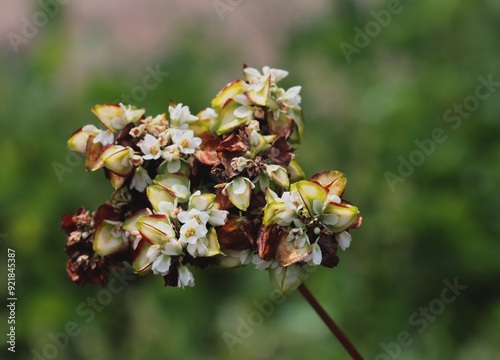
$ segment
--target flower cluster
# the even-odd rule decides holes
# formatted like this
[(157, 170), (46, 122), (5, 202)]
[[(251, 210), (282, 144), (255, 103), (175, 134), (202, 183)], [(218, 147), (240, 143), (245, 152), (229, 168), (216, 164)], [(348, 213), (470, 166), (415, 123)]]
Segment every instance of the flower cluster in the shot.
[(193, 116), (187, 106), (171, 103), (167, 114), (146, 117), (145, 110), (122, 104), (97, 105), (92, 110), (106, 129), (87, 125), (75, 132), (68, 141), (69, 148), (84, 155), (88, 172), (103, 169), (115, 190), (110, 199), (92, 214), (81, 208), (75, 216), (64, 215), (62, 225), (68, 236), (66, 250), (69, 255), (67, 270), (72, 280), (80, 284), (88, 282), (105, 286), (111, 269), (129, 263), (137, 274), (160, 274), (167, 285), (182, 287), (195, 285), (191, 268), (217, 265), (226, 268), (252, 264), (258, 269), (268, 270), (273, 284), (279, 292), (288, 293), (298, 286), (308, 268), (320, 265), (333, 268), (338, 263), (337, 248), (344, 250), (351, 244), (350, 229), (360, 226), (361, 220), (358, 209), (342, 198), (347, 177), (337, 171), (324, 171), (304, 181), (304, 173), (295, 159), (293, 145), (300, 143), (303, 134), (304, 124), (299, 85), (286, 90), (277, 84), (288, 75), (286, 71), (264, 67), (262, 73), (253, 68), (244, 67), (245, 79), (233, 82), (224, 87), (211, 102), (211, 106)]

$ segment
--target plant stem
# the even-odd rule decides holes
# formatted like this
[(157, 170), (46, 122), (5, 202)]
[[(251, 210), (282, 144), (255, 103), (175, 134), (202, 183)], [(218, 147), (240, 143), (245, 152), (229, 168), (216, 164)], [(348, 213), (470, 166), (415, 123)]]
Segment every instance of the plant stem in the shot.
[(356, 348), (345, 334), (327, 313), (312, 294), (303, 283), (298, 288), (301, 293), (304, 297), (306, 299), (335, 336), (354, 360), (363, 360), (363, 358)]

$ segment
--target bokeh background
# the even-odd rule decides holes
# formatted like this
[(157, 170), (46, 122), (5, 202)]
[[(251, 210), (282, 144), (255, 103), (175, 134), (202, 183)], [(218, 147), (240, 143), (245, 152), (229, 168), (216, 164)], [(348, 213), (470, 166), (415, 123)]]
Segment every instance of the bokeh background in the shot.
[[(68, 155), (65, 145), (70, 133), (85, 124), (99, 124), (89, 110), (95, 104), (127, 100), (155, 114), (167, 111), (168, 98), (189, 105), (194, 113), (206, 106), (223, 85), (242, 76), (242, 64), (260, 68), (265, 65), (286, 69), (291, 73), (282, 83), (286, 87), (301, 85), (306, 124), (305, 138), (296, 155), (308, 175), (327, 169), (343, 170), (349, 180), (345, 197), (361, 208), (364, 225), (353, 232), (353, 243), (334, 270), (323, 268), (313, 273), (305, 283), (368, 359), (500, 359), (500, 223), (498, 219), (500, 200), (500, 86), (491, 86), (488, 99), (470, 102), (473, 111), (454, 113), (467, 97), (473, 97), (482, 77), (500, 81), (500, 3), (496, 0), (401, 1), (395, 13), (378, 28), (372, 22), (390, 6), (384, 0), (249, 1), (66, 1), (4, 2), (0, 16), (1, 209), (0, 214), (1, 299), (6, 303), (6, 248), (17, 250), (17, 345), (15, 354), (6, 351), (6, 306), (1, 306), (2, 359), (61, 359), (348, 359), (347, 355), (299, 293), (292, 294), (230, 351), (222, 334), (237, 335), (238, 318), (246, 319), (257, 309), (255, 303), (270, 299), (272, 287), (266, 273), (248, 267), (229, 271), (213, 270), (195, 272), (196, 287), (184, 290), (164, 287), (160, 277), (137, 278), (109, 300), (98, 288), (74, 286), (65, 273), (64, 233), (59, 229), (60, 216), (84, 206), (93, 210), (113, 192), (101, 173), (85, 173), (83, 163)], [(447, 136), (408, 176), (397, 173), (402, 159), (419, 149), (414, 141), (428, 139), (437, 127)], [(467, 286), (451, 303), (439, 306), (445, 280)], [(99, 296), (107, 301), (92, 319), (80, 313), (89, 299)], [(153, 90), (144, 91), (143, 80), (151, 67), (165, 73)], [(357, 39), (366, 44), (346, 58), (341, 43), (354, 46), (358, 30), (375, 35)], [(77, 334), (65, 342), (64, 335), (68, 323)], [(430, 304), (434, 307), (428, 319), (418, 313)], [(410, 334), (402, 346), (395, 343), (402, 332)], [(390, 186), (387, 171), (402, 177)], [(448, 109), (457, 117), (448, 123), (444, 115)]]

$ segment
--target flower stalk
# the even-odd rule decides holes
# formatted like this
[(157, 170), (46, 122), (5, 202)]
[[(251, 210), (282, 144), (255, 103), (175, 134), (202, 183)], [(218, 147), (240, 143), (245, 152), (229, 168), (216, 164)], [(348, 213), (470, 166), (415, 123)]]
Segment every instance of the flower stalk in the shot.
[(359, 352), (347, 336), (333, 320), (319, 303), (306, 286), (303, 283), (299, 285), (298, 290), (309, 303), (317, 313), (333, 334), (339, 341), (345, 349), (354, 360), (363, 360), (363, 358)]

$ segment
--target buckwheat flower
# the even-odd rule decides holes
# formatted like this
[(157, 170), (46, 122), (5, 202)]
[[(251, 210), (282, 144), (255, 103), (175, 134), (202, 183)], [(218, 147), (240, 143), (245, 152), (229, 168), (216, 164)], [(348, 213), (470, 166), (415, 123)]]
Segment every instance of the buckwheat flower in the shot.
[(236, 178), (230, 182), (226, 184), (222, 191), (223, 194), (228, 196), (230, 201), (234, 205), (239, 209), (245, 211), (248, 207), (250, 205), (251, 191), (255, 186), (248, 178), (240, 176)]
[(283, 188), (288, 188), (289, 186), (289, 178), (286, 169), (281, 166), (274, 164), (270, 164), (272, 165), (265, 165), (265, 169), (267, 174), (272, 181), (278, 185)]
[(339, 216), (334, 213), (326, 213), (325, 211), (328, 204), (328, 202), (322, 203), (320, 199), (315, 199), (313, 202), (313, 213), (312, 215), (319, 218), (322, 223), (326, 225), (332, 225), (332, 226), (337, 224), (339, 220)]
[(336, 203), (339, 204), (341, 203), (341, 198), (337, 195), (333, 194), (329, 194), (328, 196), (327, 194), (327, 201), (330, 202)]
[(341, 249), (345, 251), (350, 245), (351, 241), (351, 235), (346, 231), (344, 231), (339, 234), (336, 234), (335, 237)]
[(224, 249), (224, 255), (219, 256), (218, 259), (219, 265), (223, 268), (233, 268), (243, 266), (252, 263), (253, 254), (250, 249), (240, 250), (228, 250)]
[(185, 224), (194, 219), (198, 224), (202, 225), (206, 225), (210, 217), (206, 212), (203, 212), (196, 209), (191, 209), (188, 211), (183, 211), (178, 214), (178, 217), (179, 221)]
[(159, 210), (158, 213), (164, 214), (172, 218), (177, 217), (178, 209), (178, 201), (176, 197), (173, 202), (167, 201), (161, 201), (158, 206)]
[(180, 232), (179, 242), (184, 245), (190, 244), (194, 244), (198, 239), (204, 237), (208, 232), (207, 228), (196, 220), (195, 219), (191, 219), (181, 227)]
[(248, 91), (259, 92), (265, 87), (268, 77), (267, 75), (262, 75), (257, 69), (249, 67), (246, 67), (244, 70), (248, 84), (247, 89)]
[(180, 244), (174, 239), (170, 239), (170, 240), (161, 244), (155, 244), (151, 246), (148, 250), (146, 255), (152, 264), (151, 268), (154, 274), (160, 274), (164, 276), (168, 274), (171, 263), (172, 256), (177, 256), (182, 254), (182, 248)]
[(169, 173), (175, 173), (179, 171), (181, 167), (179, 146), (177, 144), (173, 144), (166, 147), (163, 151), (161, 156), (168, 162), (167, 165), (167, 169)]
[(148, 160), (154, 159), (158, 159), (162, 154), (161, 148), (159, 143), (157, 139), (153, 136), (149, 134), (146, 134), (144, 139), (140, 142), (138, 144), (139, 147), (143, 153), (144, 154), (143, 159)]
[(203, 119), (207, 119), (213, 122), (217, 119), (218, 115), (216, 111), (212, 108), (208, 107), (200, 113), (200, 117)]
[(303, 228), (293, 228), (289, 233), (286, 239), (286, 241), (293, 243), (293, 245), (295, 249), (299, 249), (309, 245), (309, 239), (306, 233)]
[(289, 75), (288, 71), (283, 70), (274, 68), (270, 68), (269, 66), (264, 66), (263, 69), (263, 75), (266, 76), (271, 76), (271, 82), (276, 83), (278, 82), (284, 78)]
[(281, 199), (285, 206), (286, 210), (281, 213), (278, 217), (279, 221), (277, 221), (277, 225), (285, 226), (290, 225), (293, 221), (296, 226), (300, 226), (301, 222), (299, 219), (299, 215), (301, 211), (304, 206), (304, 204), (297, 190), (292, 191), (283, 193)]
[(190, 192), (189, 187), (181, 184), (175, 184), (171, 186), (171, 190), (178, 199), (182, 202), (187, 201), (190, 195)]
[(256, 269), (260, 270), (273, 269), (279, 267), (279, 264), (274, 259), (266, 261), (261, 258), (260, 258), (258, 254), (254, 254), (252, 258), (252, 262), (255, 266)]
[(107, 145), (115, 143), (114, 142), (114, 133), (108, 129), (106, 130), (100, 130), (99, 134), (94, 137), (93, 142), (94, 143), (101, 143), (103, 147)]
[(198, 117), (191, 114), (188, 106), (184, 106), (180, 103), (174, 107), (169, 105), (169, 111), (171, 123), (172, 127), (178, 129), (188, 129), (189, 123), (198, 120)]
[[(127, 124), (129, 123), (138, 121), (142, 116), (145, 112), (145, 110), (143, 109), (137, 109), (130, 105), (125, 105), (121, 103), (118, 105), (120, 105), (122, 112), (122, 117), (125, 121), (124, 126), (123, 124), (122, 128)], [(117, 127), (116, 127), (118, 129), (122, 129)]]
[(118, 221), (104, 220), (95, 231), (93, 243), (93, 249), (98, 255), (104, 256), (116, 253), (122, 251), (128, 247), (128, 238), (126, 233), (121, 228), (122, 223)]
[(316, 242), (311, 245), (311, 249), (312, 251), (304, 260), (308, 265), (312, 266), (316, 266), (321, 264), (322, 260), (322, 254), (321, 249), (318, 243)]
[[(215, 200), (216, 198), (214, 194), (202, 194), (199, 190), (192, 194), (189, 200), (189, 212), (185, 212), (186, 214), (182, 216), (187, 220), (185, 222), (179, 218), (180, 221), (184, 223), (188, 221), (193, 217), (198, 218), (206, 223), (208, 223), (213, 226), (223, 226), (226, 222), (228, 214), (228, 211), (224, 210), (219, 210)], [(205, 221), (204, 219), (208, 219)]]
[(193, 275), (185, 265), (180, 265), (178, 269), (178, 287), (183, 288), (186, 286), (191, 287), (195, 286), (195, 281)]
[(152, 185), (152, 181), (147, 171), (141, 166), (139, 166), (139, 167), (135, 169), (133, 178), (132, 179), (130, 185), (130, 189), (135, 189), (140, 192), (143, 192), (147, 186)]
[(191, 130), (173, 130), (171, 135), (173, 143), (178, 146), (180, 152), (184, 154), (194, 154), (195, 151), (202, 142), (201, 138), (197, 137), (194, 137), (194, 132)]
[(236, 157), (231, 160), (231, 167), (238, 172), (242, 172), (247, 166), (250, 162), (253, 162), (251, 160), (244, 157)]
[(213, 226), (223, 226), (226, 222), (228, 214), (228, 211), (216, 209), (210, 209), (209, 212), (209, 216), (208, 223)]
[(234, 115), (238, 118), (245, 118), (252, 119), (252, 116), (254, 112), (254, 109), (250, 101), (245, 94), (238, 94), (233, 97), (234, 100), (241, 105), (234, 110)]
[(102, 105), (97, 105), (92, 108), (92, 111), (98, 118), (107, 128), (113, 132), (119, 132), (119, 130), (123, 129), (127, 124), (138, 121), (141, 118), (145, 111), (145, 109), (137, 109), (131, 106), (130, 105), (126, 106), (122, 104), (100, 104)]
[[(309, 217), (319, 220), (326, 227), (334, 233), (339, 233), (350, 228), (359, 226), (361, 220), (358, 208), (346, 202), (337, 203), (328, 201), (329, 188), (324, 186), (319, 182), (313, 181), (302, 180), (296, 183), (296, 187), (303, 201)], [(335, 182), (331, 182), (330, 189), (336, 189)], [(339, 179), (342, 177), (336, 177)]]
[(277, 101), (283, 104), (286, 104), (288, 108), (289, 107), (293, 107), (299, 109), (300, 109), (301, 96), (299, 94), (301, 90), (301, 86), (294, 86), (285, 91), (283, 91), (277, 99)]
[(187, 244), (186, 249), (189, 254), (195, 258), (201, 256), (201, 257), (205, 256), (208, 252), (208, 244), (209, 240), (205, 237), (197, 238), (196, 242)]
[(248, 123), (248, 127), (251, 131), (252, 129), (252, 135), (254, 130), (255, 131), (258, 133), (260, 130), (260, 124), (258, 120), (251, 120), (249, 124)]

